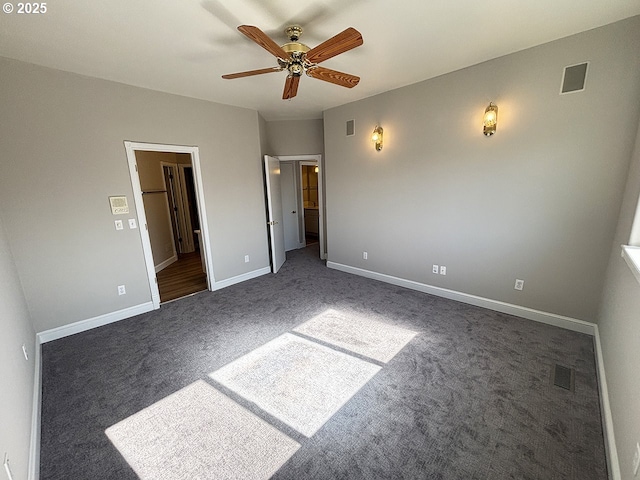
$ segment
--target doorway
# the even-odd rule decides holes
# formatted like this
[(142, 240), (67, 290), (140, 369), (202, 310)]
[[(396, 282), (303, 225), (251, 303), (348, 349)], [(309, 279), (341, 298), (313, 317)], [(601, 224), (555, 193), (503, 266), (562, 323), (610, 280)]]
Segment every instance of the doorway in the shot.
[(298, 156), (279, 156), (281, 173), (280, 177), (285, 241), (285, 247), (287, 251), (305, 247), (312, 244), (318, 244), (319, 255), (322, 260), (326, 258), (326, 250), (324, 241), (326, 226), (324, 219), (324, 212), (321, 155), (300, 155)]
[(200, 173), (198, 147), (192, 147), (125, 142), (143, 247), (154, 308), (159, 308), (160, 304), (204, 290), (210, 290), (213, 282), (210, 251), (202, 185)]
[(318, 177), (319, 167), (315, 164), (310, 164), (307, 162), (301, 162), (300, 166), (301, 170), (301, 184), (303, 208), (303, 219), (304, 245), (308, 246), (319, 242), (319, 204)]
[[(174, 243), (174, 250), (179, 254), (184, 254), (199, 251), (198, 233), (200, 228), (198, 211), (195, 199), (195, 189), (190, 156), (185, 154), (175, 154), (176, 163), (169, 162), (170, 157), (160, 162), (162, 171)], [(141, 183), (144, 187), (146, 180), (143, 176), (146, 170), (142, 168), (139, 173), (141, 177)], [(151, 161), (165, 154), (161, 152), (152, 152)], [(135, 152), (139, 163), (142, 152)], [(146, 194), (143, 190), (143, 200)], [(152, 242), (152, 250), (154, 246)]]

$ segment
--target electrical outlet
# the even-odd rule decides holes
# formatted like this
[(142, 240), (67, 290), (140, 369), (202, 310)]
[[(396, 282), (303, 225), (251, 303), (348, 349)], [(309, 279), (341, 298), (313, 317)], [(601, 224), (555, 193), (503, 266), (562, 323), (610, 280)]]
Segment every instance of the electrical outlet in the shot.
[(446, 266), (440, 266), (440, 274), (442, 275), (446, 275)]
[(120, 285), (117, 287), (118, 291), (118, 295), (124, 295), (126, 294), (126, 290), (125, 285)]
[(366, 260), (368, 259), (368, 252), (364, 251), (363, 254), (363, 259)]
[(24, 356), (27, 361), (29, 360), (28, 351), (27, 353), (26, 345), (24, 344), (22, 344), (22, 351)]
[(433, 265), (432, 270), (432, 271), (434, 274), (438, 274), (439, 272), (439, 266), (437, 265)]
[(516, 279), (514, 289), (522, 291), (524, 287), (524, 280)]
[(249, 255), (245, 255), (244, 257), (244, 261), (245, 263), (249, 263), (250, 259)]
[(635, 477), (638, 473), (638, 472), (640, 465), (640, 443), (637, 443), (633, 459), (633, 473)]
[(129, 228), (132, 229), (138, 228), (137, 227), (136, 219), (134, 218), (130, 218), (132, 219), (128, 219)]
[(122, 220), (115, 220), (115, 226), (116, 230), (123, 230), (123, 224)]
[(9, 480), (13, 480), (13, 478), (14, 478), (10, 468), (9, 463), (8, 453), (5, 452), (3, 465), (7, 476)]

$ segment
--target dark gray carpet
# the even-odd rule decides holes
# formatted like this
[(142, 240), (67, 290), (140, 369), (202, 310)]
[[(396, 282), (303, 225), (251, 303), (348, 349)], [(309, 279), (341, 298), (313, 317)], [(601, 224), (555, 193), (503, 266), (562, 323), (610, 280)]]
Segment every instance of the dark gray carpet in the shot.
[[(303, 445), (275, 475), (274, 479), (572, 479), (607, 479), (592, 337), (327, 269), (317, 257), (317, 245), (291, 253), (278, 275), (268, 275), (215, 292), (206, 292), (161, 306), (160, 310), (52, 342), (42, 346), (43, 381), (41, 479), (133, 479), (137, 477), (105, 435), (105, 429), (198, 380), (209, 381), (208, 374), (328, 309), (360, 315), (370, 314), (419, 334), (309, 440), (267, 416), (262, 417)], [(570, 392), (551, 384), (551, 370), (556, 363), (575, 368), (575, 390)]]

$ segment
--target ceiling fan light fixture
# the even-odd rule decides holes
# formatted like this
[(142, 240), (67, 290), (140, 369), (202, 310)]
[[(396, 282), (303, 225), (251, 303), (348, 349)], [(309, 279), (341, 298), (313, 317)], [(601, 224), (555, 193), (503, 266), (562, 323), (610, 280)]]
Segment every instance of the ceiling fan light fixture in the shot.
[(296, 76), (301, 76), (304, 70), (303, 65), (297, 62), (294, 62), (289, 65), (288, 69), (291, 75)]

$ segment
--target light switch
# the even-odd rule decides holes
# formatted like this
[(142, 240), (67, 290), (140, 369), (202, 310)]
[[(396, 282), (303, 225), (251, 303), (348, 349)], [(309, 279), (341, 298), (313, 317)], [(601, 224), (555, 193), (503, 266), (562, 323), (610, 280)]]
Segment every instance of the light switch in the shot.
[(115, 220), (115, 226), (116, 230), (123, 230), (123, 224), (122, 220)]
[(137, 226), (136, 219), (134, 218), (130, 218), (129, 220), (128, 218), (129, 227), (130, 229), (134, 229), (138, 227)]

